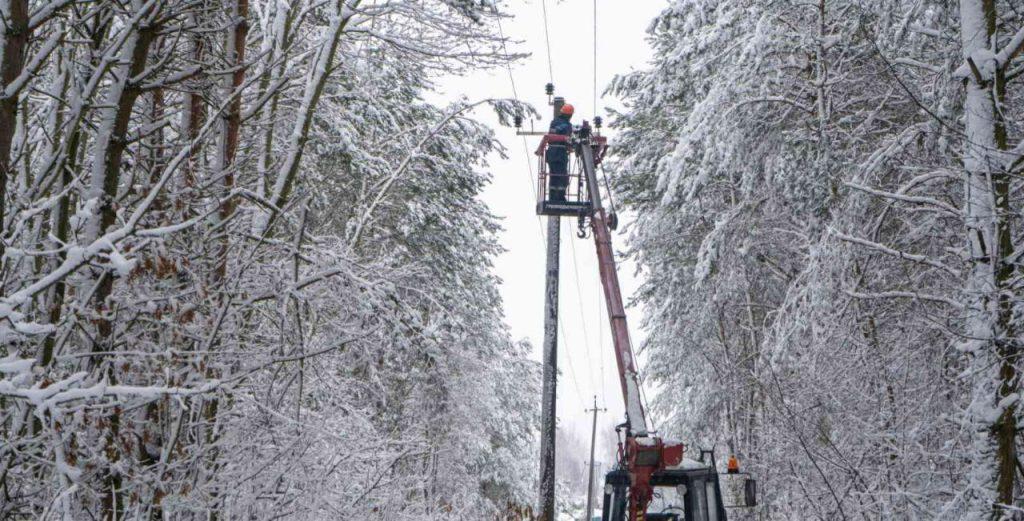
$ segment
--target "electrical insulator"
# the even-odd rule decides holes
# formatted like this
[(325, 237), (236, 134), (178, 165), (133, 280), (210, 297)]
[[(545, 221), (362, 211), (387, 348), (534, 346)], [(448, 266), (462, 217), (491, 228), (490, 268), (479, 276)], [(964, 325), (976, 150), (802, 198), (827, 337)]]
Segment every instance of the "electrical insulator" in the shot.
[(516, 129), (521, 128), (523, 121), (523, 119), (521, 115), (517, 114), (514, 117), (514, 125)]
[(602, 117), (598, 116), (595, 116), (594, 120), (594, 124), (595, 128), (599, 129), (602, 128), (603, 121)]
[(553, 83), (547, 83), (545, 87), (545, 91), (548, 96), (550, 96), (554, 94), (554, 87)]

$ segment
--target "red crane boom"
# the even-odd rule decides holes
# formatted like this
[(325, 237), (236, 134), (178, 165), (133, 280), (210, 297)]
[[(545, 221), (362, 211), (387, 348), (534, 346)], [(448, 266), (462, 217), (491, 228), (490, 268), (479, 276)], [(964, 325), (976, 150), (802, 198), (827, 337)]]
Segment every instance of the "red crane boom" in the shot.
[(593, 135), (585, 122), (577, 134), (578, 144), (576, 149), (587, 184), (591, 207), (590, 221), (599, 265), (599, 269), (612, 334), (618, 372), (626, 410), (626, 438), (621, 457), (631, 480), (629, 520), (642, 520), (653, 495), (651, 480), (654, 473), (681, 464), (685, 448), (680, 442), (667, 442), (656, 436), (649, 436), (639, 384), (639, 378), (631, 343), (611, 239), (611, 231), (600, 193), (596, 167), (608, 145), (604, 137)]

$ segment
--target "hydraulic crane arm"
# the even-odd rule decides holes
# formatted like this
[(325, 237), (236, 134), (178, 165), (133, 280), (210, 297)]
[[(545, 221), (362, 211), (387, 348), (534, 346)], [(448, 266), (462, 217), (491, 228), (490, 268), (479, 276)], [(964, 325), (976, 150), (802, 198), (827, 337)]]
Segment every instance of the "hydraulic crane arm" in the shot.
[(637, 369), (635, 365), (627, 324), (625, 311), (611, 241), (611, 232), (608, 224), (607, 215), (602, 203), (597, 178), (593, 147), (588, 145), (580, 147), (580, 155), (593, 209), (590, 220), (598, 258), (600, 275), (605, 297), (607, 310), (610, 321), (617, 366), (627, 415), (628, 433), (634, 436), (647, 436), (646, 416), (641, 399)]
[(653, 496), (652, 480), (655, 474), (667, 468), (681, 464), (685, 447), (680, 443), (667, 442), (656, 436), (651, 436), (647, 428), (645, 413), (640, 393), (639, 379), (628, 331), (624, 306), (611, 243), (611, 232), (606, 212), (601, 199), (596, 170), (595, 149), (603, 154), (605, 147), (604, 138), (591, 135), (589, 126), (585, 123), (577, 133), (576, 149), (581, 161), (591, 205), (590, 220), (596, 247), (600, 273), (613, 339), (616, 358), (627, 416), (627, 431), (621, 453), (622, 463), (629, 476), (629, 509), (628, 518), (632, 521), (642, 521)]
[(634, 436), (647, 436), (647, 431), (645, 414), (640, 394), (638, 376), (633, 357), (624, 308), (611, 243), (611, 236), (607, 221), (607, 217), (603, 209), (597, 209), (592, 217), (591, 222), (599, 263), (600, 276), (606, 297), (607, 312), (610, 319), (616, 358), (625, 405), (629, 430)]

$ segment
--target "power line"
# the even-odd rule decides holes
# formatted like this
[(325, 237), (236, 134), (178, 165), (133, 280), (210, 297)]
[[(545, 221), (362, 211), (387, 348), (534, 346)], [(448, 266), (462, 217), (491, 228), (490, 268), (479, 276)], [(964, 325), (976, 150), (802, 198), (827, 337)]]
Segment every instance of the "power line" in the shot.
[[(574, 390), (580, 403), (583, 403), (582, 397), (583, 395), (575, 375), (574, 367), (572, 363), (572, 359), (569, 355), (567, 349), (560, 350), (565, 352), (566, 360), (569, 366), (569, 374), (574, 386)], [(568, 339), (563, 325), (559, 324), (559, 329), (563, 339)]]
[(598, 116), (597, 93), (597, 81), (598, 59), (597, 45), (598, 39), (598, 23), (597, 19), (598, 13), (597, 4), (597, 0), (593, 0), (593, 115)]
[(588, 381), (593, 390), (593, 372), (592, 361), (593, 355), (588, 333), (589, 329), (587, 325), (586, 314), (583, 307), (584, 300), (581, 287), (579, 270), (574, 241), (570, 239), (571, 253), (573, 264), (574, 277), (579, 305), (577, 307), (579, 311), (583, 334), (584, 346), (587, 357)]
[[(579, 386), (578, 380), (575, 374), (574, 366), (572, 362), (572, 358), (569, 353), (569, 349), (563, 349), (559, 351), (564, 353), (569, 369), (569, 374), (573, 384), (578, 399), (580, 403), (584, 403), (582, 397), (583, 395)], [(568, 344), (568, 337), (563, 322), (559, 320), (558, 326), (561, 336)], [(561, 225), (566, 223), (559, 223)], [(571, 234), (571, 229), (569, 231)]]
[[(593, 94), (593, 115), (597, 116), (599, 111), (597, 102), (598, 52), (598, 11), (597, 0), (593, 0)], [(607, 407), (607, 402), (605, 386), (603, 355), (604, 351), (603, 338), (603, 311), (601, 307), (600, 299), (598, 299), (598, 356), (600, 375), (600, 385), (603, 405)], [(610, 190), (607, 185), (607, 179), (605, 176), (606, 188), (610, 198)]]
[(553, 74), (553, 65), (550, 40), (548, 17), (546, 5), (546, 0), (541, 1), (543, 15), (545, 39), (549, 72), (549, 82), (553, 84), (554, 83)]
[(592, 351), (590, 346), (586, 316), (583, 306), (584, 301), (582, 294), (578, 264), (574, 241), (569, 239), (570, 249), (573, 262), (574, 281), (576, 286), (577, 294), (579, 305), (577, 306), (580, 316), (584, 348), (587, 358), (587, 379), (592, 390), (594, 385), (593, 379), (592, 360)]
[(648, 411), (646, 416), (652, 430), (657, 431), (656, 424), (653, 417), (654, 412), (651, 407), (644, 388), (645, 380), (644, 373), (640, 366), (639, 361), (635, 353), (630, 349), (630, 354), (633, 360), (633, 364), (637, 369), (637, 377), (639, 381), (638, 388), (646, 410)]
[(511, 61), (507, 49), (506, 40), (500, 18), (497, 18), (497, 26), (499, 30), (499, 35), (501, 39), (503, 54), (504, 54), (506, 67), (511, 85), (513, 96), (517, 103), (521, 103), (520, 102), (514, 77), (511, 66)]
[[(507, 49), (506, 40), (500, 18), (497, 18), (497, 24), (502, 44), (502, 48), (505, 58), (506, 68), (511, 86), (513, 96), (518, 106), (522, 103), (519, 98), (514, 76), (511, 66), (511, 61)], [(532, 182), (535, 177), (529, 152), (529, 146), (524, 135), (522, 141), (523, 149), (529, 174), (527, 180), (536, 201), (537, 197), (536, 188)], [(544, 242), (544, 232), (539, 216), (537, 216), (538, 231), (541, 241)]]
[[(605, 312), (602, 308), (602, 304), (601, 299), (597, 299), (598, 313), (598, 335), (599, 357), (598, 355), (601, 383), (600, 387), (602, 395), (602, 406), (607, 408), (607, 401), (605, 380), (604, 371), (604, 360), (603, 353), (606, 353), (604, 342)], [(600, 285), (600, 281), (598, 279), (598, 285)]]

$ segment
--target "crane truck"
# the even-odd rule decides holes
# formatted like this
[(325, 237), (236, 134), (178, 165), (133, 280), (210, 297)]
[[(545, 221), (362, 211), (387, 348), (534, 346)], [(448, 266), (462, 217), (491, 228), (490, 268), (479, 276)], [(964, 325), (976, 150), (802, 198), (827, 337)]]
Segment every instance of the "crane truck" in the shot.
[[(697, 459), (688, 457), (688, 449), (682, 442), (664, 439), (649, 429), (641, 393), (637, 367), (631, 344), (613, 250), (611, 233), (616, 226), (616, 216), (605, 208), (596, 171), (608, 149), (607, 138), (600, 135), (600, 118), (596, 118), (593, 127), (586, 121), (576, 127), (570, 136), (532, 132), (520, 134), (543, 135), (536, 153), (538, 158), (537, 214), (578, 218), (584, 236), (587, 222), (595, 244), (602, 287), (611, 328), (619, 381), (625, 404), (625, 422), (616, 429), (620, 434), (616, 467), (605, 476), (601, 521), (727, 521), (727, 513), (713, 451), (700, 450)], [(568, 173), (551, 175), (545, 161), (546, 148), (554, 142), (568, 147), (574, 159)], [(756, 502), (756, 482), (747, 478), (742, 481), (743, 504), (729, 506), (753, 506)], [(560, 187), (566, 186), (564, 197), (551, 200), (549, 188), (554, 175), (564, 175), (570, 178), (555, 184)], [(734, 458), (730, 457), (729, 474), (738, 474)], [(552, 104), (562, 102), (559, 97)]]

